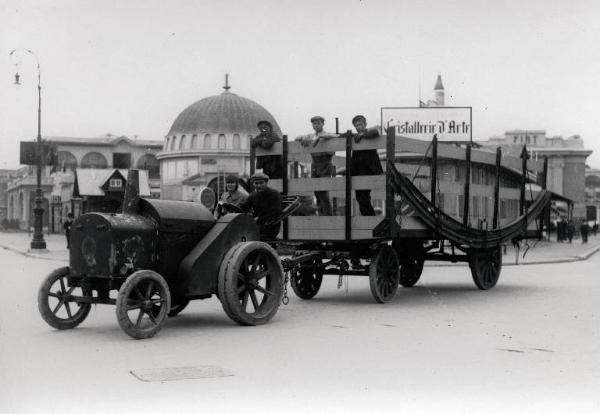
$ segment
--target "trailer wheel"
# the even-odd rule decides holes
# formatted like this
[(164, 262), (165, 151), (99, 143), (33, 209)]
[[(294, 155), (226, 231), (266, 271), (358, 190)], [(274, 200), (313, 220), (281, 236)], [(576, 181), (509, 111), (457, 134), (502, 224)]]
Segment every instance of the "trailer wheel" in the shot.
[(320, 266), (322, 262), (321, 258), (317, 258), (311, 263), (300, 267), (299, 271), (291, 276), (290, 280), (291, 286), (297, 296), (302, 299), (307, 300), (312, 299), (318, 292), (321, 286), (323, 277), (323, 271)]
[(380, 303), (385, 303), (392, 299), (398, 290), (399, 278), (399, 261), (396, 252), (390, 246), (384, 245), (378, 252), (375, 258), (371, 261), (369, 269), (369, 277), (370, 289), (376, 301)]
[(234, 321), (242, 325), (258, 325), (267, 323), (277, 312), (283, 295), (283, 270), (276, 252), (267, 243), (256, 241), (236, 243), (225, 255), (220, 267), (218, 279), (218, 292), (224, 311)]
[(151, 270), (140, 270), (135, 272), (127, 278), (119, 290), (116, 303), (116, 311), (118, 322), (123, 331), (135, 339), (145, 339), (154, 336), (161, 330), (171, 306), (169, 288), (164, 278), (159, 274)]
[(61, 330), (74, 328), (86, 319), (91, 309), (91, 304), (77, 302), (73, 297), (80, 296), (92, 296), (91, 291), (78, 287), (68, 287), (67, 282), (67, 278), (69, 274), (69, 267), (61, 267), (50, 273), (43, 282), (38, 292), (38, 309), (44, 321), (54, 328)]
[(502, 263), (502, 256), (500, 247), (497, 247), (489, 249), (474, 249), (469, 252), (469, 263), (474, 283), (480, 290), (487, 290), (493, 288), (497, 283), (501, 271)]
[(415, 285), (419, 280), (423, 270), (424, 264), (424, 260), (421, 258), (411, 258), (402, 262), (400, 268), (399, 283), (404, 287), (411, 287)]
[(172, 301), (170, 309), (168, 313), (168, 317), (173, 317), (177, 315), (181, 312), (186, 308), (190, 301), (189, 299), (183, 299), (176, 301), (175, 302), (172, 298)]

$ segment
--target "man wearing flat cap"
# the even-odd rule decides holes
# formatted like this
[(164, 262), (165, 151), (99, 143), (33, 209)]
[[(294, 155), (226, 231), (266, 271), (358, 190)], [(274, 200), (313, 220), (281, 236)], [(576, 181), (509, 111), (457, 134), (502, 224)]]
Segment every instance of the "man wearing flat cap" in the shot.
[(250, 179), (254, 190), (245, 201), (239, 205), (240, 209), (245, 212), (251, 212), (255, 220), (259, 227), (260, 237), (261, 241), (266, 241), (275, 240), (280, 230), (281, 222), (276, 220), (282, 212), (281, 203), (281, 197), (278, 191), (267, 186), (269, 178), (266, 174), (259, 172), (252, 175)]
[[(252, 138), (250, 143), (251, 147), (259, 147), (266, 149), (272, 148), (275, 142), (281, 141), (281, 139), (273, 130), (273, 125), (268, 121), (262, 120), (258, 122), (257, 126), (260, 132), (256, 137)], [(283, 178), (283, 174), (282, 155), (264, 155), (256, 157), (256, 168), (260, 169), (272, 179), (279, 179)]]
[[(376, 149), (352, 151), (351, 162), (351, 176), (366, 175), (378, 175), (383, 174), (381, 163)], [(377, 128), (372, 128), (368, 129), (366, 118), (362, 115), (357, 115), (351, 120), (357, 132), (354, 136), (354, 140), (357, 144), (363, 139), (372, 139), (380, 136)], [(375, 212), (371, 204), (370, 190), (356, 190), (355, 192), (361, 215), (366, 216), (374, 216)]]
[[(311, 154), (312, 158), (311, 171), (311, 177), (315, 178), (324, 177), (330, 177), (335, 176), (335, 169), (332, 163), (332, 158), (335, 152), (317, 152)], [(321, 142), (337, 136), (324, 131), (324, 118), (317, 115), (310, 119), (314, 132), (309, 134), (300, 136), (295, 139), (303, 146), (310, 146), (315, 147)], [(328, 216), (332, 216), (332, 209), (328, 191), (315, 191), (319, 215)]]

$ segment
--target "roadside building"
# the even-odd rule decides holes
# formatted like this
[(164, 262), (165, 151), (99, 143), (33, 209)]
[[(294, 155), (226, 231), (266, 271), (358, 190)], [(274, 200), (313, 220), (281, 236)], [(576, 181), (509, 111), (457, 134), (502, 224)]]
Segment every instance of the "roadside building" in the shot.
[(559, 136), (547, 136), (545, 130), (522, 130), (518, 129), (506, 131), (504, 136), (493, 137), (486, 141), (476, 141), (485, 148), (494, 149), (499, 146), (505, 155), (519, 156), (524, 145), (526, 145), (530, 156), (539, 160), (548, 157), (547, 188), (555, 193), (563, 196), (573, 202), (570, 214), (575, 219), (583, 219), (586, 215), (585, 186), (585, 161), (592, 151), (584, 148), (584, 143), (579, 135), (573, 135), (566, 138)]
[[(73, 212), (76, 217), (84, 211), (107, 211), (114, 207), (111, 197), (103, 197), (106, 206), (99, 206), (97, 202), (85, 204), (82, 196), (74, 193), (76, 171), (80, 169), (106, 170), (135, 168), (147, 171), (149, 193), (150, 197), (160, 198), (160, 169), (156, 155), (162, 148), (162, 141), (141, 140), (109, 134), (101, 137), (93, 138), (69, 137), (45, 137), (45, 141), (57, 145), (57, 165), (44, 167), (42, 175), (43, 204), (44, 210), (43, 221), (45, 230), (53, 232), (62, 232), (62, 224), (68, 212)], [(27, 229), (33, 227), (33, 212), (36, 184), (35, 167), (24, 167), (24, 173), (13, 179), (7, 185), (7, 218), (18, 221), (20, 229)]]

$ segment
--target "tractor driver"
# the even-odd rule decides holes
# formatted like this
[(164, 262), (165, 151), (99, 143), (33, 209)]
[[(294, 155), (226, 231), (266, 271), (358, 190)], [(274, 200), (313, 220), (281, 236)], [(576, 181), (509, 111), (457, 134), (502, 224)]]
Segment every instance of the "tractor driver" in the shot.
[(282, 211), (281, 204), (281, 197), (279, 192), (267, 186), (269, 176), (260, 172), (254, 174), (250, 179), (255, 190), (249, 195), (248, 199), (239, 205), (242, 211), (247, 212), (251, 211), (254, 218), (259, 227), (261, 241), (266, 241), (275, 240), (280, 230), (281, 224), (279, 217)]

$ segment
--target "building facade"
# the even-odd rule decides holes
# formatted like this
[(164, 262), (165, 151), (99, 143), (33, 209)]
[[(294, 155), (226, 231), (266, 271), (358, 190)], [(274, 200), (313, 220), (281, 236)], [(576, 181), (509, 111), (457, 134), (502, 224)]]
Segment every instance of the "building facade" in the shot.
[(490, 138), (488, 141), (478, 141), (477, 144), (493, 149), (500, 146), (504, 154), (509, 154), (513, 156), (519, 156), (525, 144), (531, 157), (538, 159), (548, 158), (547, 188), (552, 191), (573, 201), (572, 214), (573, 219), (583, 219), (586, 215), (585, 186), (585, 161), (592, 151), (584, 148), (584, 142), (578, 134), (564, 138), (560, 136), (547, 136), (545, 130), (510, 130), (505, 132), (504, 136)]
[(587, 168), (585, 172), (585, 189), (587, 213), (587, 220), (591, 222), (600, 223), (600, 169), (595, 169)]
[[(44, 228), (49, 231), (62, 232), (62, 224), (68, 212), (73, 212), (77, 216), (83, 212), (82, 198), (74, 195), (75, 171), (80, 168), (85, 169), (121, 169), (136, 168), (147, 171), (148, 181), (151, 197), (160, 198), (160, 170), (156, 155), (163, 147), (162, 141), (139, 140), (108, 134), (106, 136), (95, 138), (65, 137), (46, 137), (45, 141), (55, 144), (58, 150), (57, 165), (44, 167), (42, 177), (44, 216)], [(21, 230), (33, 227), (33, 212), (36, 184), (35, 167), (25, 167), (26, 173), (10, 181), (7, 185), (7, 219), (17, 221)]]

